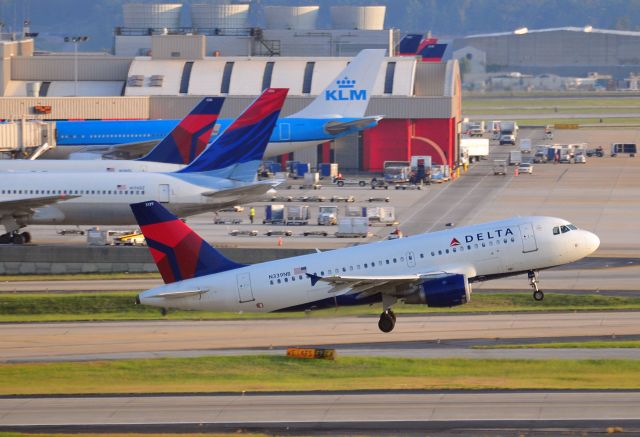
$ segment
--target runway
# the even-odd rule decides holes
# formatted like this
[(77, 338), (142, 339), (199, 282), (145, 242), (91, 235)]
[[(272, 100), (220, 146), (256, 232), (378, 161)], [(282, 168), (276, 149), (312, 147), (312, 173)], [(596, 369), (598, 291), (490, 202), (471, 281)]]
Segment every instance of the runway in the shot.
[[(470, 315), (399, 315), (396, 328), (391, 334), (383, 334), (377, 328), (377, 317), (307, 317), (299, 319), (191, 321), (39, 323), (0, 324), (0, 362), (46, 361), (129, 358), (161, 356), (189, 356), (212, 355), (249, 349), (266, 350), (296, 346), (317, 346), (330, 345), (339, 351), (353, 349), (352, 344), (365, 345), (371, 349), (386, 350), (392, 342), (397, 349), (413, 350), (420, 342), (425, 350), (430, 344), (451, 340), (488, 339), (543, 339), (547, 338), (640, 336), (639, 312), (583, 312), (576, 313), (494, 314)], [(631, 358), (637, 357), (634, 349), (615, 351)], [(537, 353), (553, 354), (557, 357), (564, 356), (556, 350)], [(501, 351), (507, 356), (515, 356), (513, 351)]]
[(520, 392), (418, 392), (295, 394), (206, 395), (115, 396), (82, 397), (29, 397), (0, 399), (0, 430), (32, 432), (114, 431), (123, 432), (161, 430), (165, 432), (234, 432), (238, 430), (277, 432), (365, 432), (370, 433), (436, 430), (511, 429), (520, 427), (562, 430), (566, 427), (604, 430), (608, 426), (625, 426), (625, 431), (640, 430), (640, 392), (596, 391), (557, 392), (525, 391)]

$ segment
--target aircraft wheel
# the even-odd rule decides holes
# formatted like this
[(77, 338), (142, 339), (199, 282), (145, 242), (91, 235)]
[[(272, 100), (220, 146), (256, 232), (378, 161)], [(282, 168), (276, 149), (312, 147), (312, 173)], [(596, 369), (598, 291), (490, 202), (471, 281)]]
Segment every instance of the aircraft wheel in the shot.
[(30, 243), (32, 239), (31, 234), (28, 232), (23, 232), (22, 235), (24, 239), (25, 243)]
[(542, 301), (544, 298), (544, 294), (542, 291), (538, 290), (536, 290), (533, 294), (533, 296), (534, 300), (538, 301)]
[(161, 314), (162, 316), (166, 316), (168, 312), (168, 310), (167, 309), (163, 307), (162, 309), (161, 307)]
[(21, 245), (25, 243), (25, 240), (22, 234), (19, 234), (17, 233), (11, 236), (11, 243), (17, 245)]
[(381, 331), (386, 333), (390, 332), (394, 329), (395, 323), (395, 317), (391, 315), (387, 312), (385, 312), (381, 314), (380, 319), (378, 324), (379, 328)]
[(11, 241), (11, 235), (7, 233), (8, 234), (4, 234), (0, 235), (0, 244), (9, 244)]

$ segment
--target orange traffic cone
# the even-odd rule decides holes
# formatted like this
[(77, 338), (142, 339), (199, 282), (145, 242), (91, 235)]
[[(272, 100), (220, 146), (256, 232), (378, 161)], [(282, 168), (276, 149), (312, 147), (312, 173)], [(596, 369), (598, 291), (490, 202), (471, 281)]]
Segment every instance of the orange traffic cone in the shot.
[(283, 238), (281, 237), (279, 237), (277, 241), (277, 245), (278, 247), (282, 247), (283, 245)]
[(519, 170), (517, 166), (516, 165), (514, 172), (514, 176), (517, 176), (515, 177), (519, 176)]

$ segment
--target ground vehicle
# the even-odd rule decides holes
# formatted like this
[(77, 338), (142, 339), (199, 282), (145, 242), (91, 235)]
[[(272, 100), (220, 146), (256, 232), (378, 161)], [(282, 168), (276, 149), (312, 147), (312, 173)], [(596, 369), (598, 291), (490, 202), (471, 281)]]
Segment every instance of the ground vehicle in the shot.
[(519, 147), (521, 152), (525, 154), (530, 154), (532, 151), (532, 146), (531, 139), (527, 138), (521, 138), (519, 142)]
[(134, 233), (130, 230), (123, 231), (109, 230), (102, 230), (97, 227), (87, 230), (87, 243), (90, 245), (111, 245), (115, 244), (115, 240), (119, 237), (129, 235)]
[(575, 156), (574, 161), (576, 163), (586, 163), (586, 158), (584, 154), (579, 154)]
[(141, 245), (145, 245), (146, 241), (143, 234), (139, 231), (134, 232), (130, 233), (114, 238), (114, 245), (127, 245), (132, 246)]
[(508, 164), (511, 165), (519, 165), (522, 161), (522, 154), (519, 150), (517, 151), (510, 151), (509, 156), (509, 160)]
[(338, 187), (342, 187), (346, 185), (357, 185), (361, 187), (363, 187), (367, 185), (366, 181), (362, 180), (352, 179), (346, 179), (342, 177), (336, 177), (333, 181)]
[(511, 134), (503, 134), (500, 136), (499, 143), (501, 145), (515, 145), (516, 141), (515, 135)]
[(408, 161), (384, 161), (383, 168), (384, 180), (389, 183), (401, 183), (410, 181), (411, 167), (411, 163)]
[(521, 173), (525, 173), (532, 174), (533, 172), (533, 165), (529, 163), (520, 163), (518, 167), (518, 172)]
[(383, 179), (375, 178), (374, 176), (371, 181), (371, 187), (372, 189), (381, 188), (388, 189), (388, 183)]
[(493, 167), (494, 175), (506, 175), (506, 166), (507, 168), (506, 160), (494, 160), (493, 163)]
[(318, 219), (317, 221), (318, 225), (337, 225), (338, 210), (338, 206), (320, 206), (319, 209)]
[(611, 146), (611, 156), (615, 156), (618, 154), (628, 154), (633, 157), (637, 152), (637, 148), (636, 144), (630, 143), (613, 143)]
[(468, 156), (471, 160), (475, 156), (478, 160), (482, 157), (487, 157), (489, 154), (489, 146), (490, 140), (483, 138), (462, 138), (460, 141), (460, 148), (461, 152), (466, 150)]
[(543, 152), (536, 152), (533, 158), (533, 163), (543, 163), (547, 162), (548, 158), (547, 159), (547, 154)]

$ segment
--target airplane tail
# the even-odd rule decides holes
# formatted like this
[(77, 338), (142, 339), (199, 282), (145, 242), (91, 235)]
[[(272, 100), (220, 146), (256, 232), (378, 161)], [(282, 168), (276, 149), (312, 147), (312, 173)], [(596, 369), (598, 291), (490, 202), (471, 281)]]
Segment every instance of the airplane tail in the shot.
[(134, 215), (146, 240), (150, 252), (165, 283), (172, 283), (178, 281), (239, 268), (245, 266), (227, 258), (201, 238), (188, 226), (156, 201), (148, 201), (130, 205)]
[(422, 62), (441, 62), (447, 47), (447, 44), (439, 44), (437, 38), (430, 38), (432, 37), (423, 38), (423, 34), (407, 34), (402, 38), (397, 47), (398, 56), (420, 56)]
[(288, 90), (284, 88), (268, 88), (226, 129), (221, 133), (211, 145), (188, 166), (180, 170), (175, 174), (200, 173), (245, 182), (253, 182), (256, 177), (257, 169), (261, 161), (285, 100)]
[(210, 141), (212, 132), (224, 102), (224, 97), (205, 97), (195, 108), (180, 121), (178, 125), (147, 154), (138, 160), (143, 161), (148, 161), (178, 164), (188, 164), (204, 151)]
[(375, 82), (385, 55), (385, 49), (365, 49), (360, 52), (328, 85), (307, 107), (295, 114), (288, 116), (288, 118), (328, 118), (332, 117), (355, 118), (363, 117), (367, 109)]

